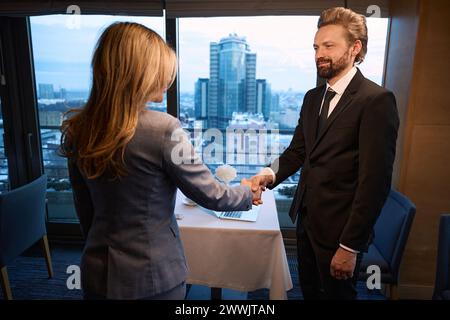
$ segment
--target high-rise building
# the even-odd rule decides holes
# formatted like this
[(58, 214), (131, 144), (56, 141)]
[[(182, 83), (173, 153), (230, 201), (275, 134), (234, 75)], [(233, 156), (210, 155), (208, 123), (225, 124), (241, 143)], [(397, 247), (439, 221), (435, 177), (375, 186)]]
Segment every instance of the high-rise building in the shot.
[(218, 128), (218, 120), (219, 86), (219, 45), (213, 41), (210, 45), (210, 70), (209, 87), (208, 94), (209, 92), (208, 103), (208, 126), (212, 128)]
[[(195, 112), (196, 118), (201, 119), (207, 118), (207, 123), (208, 127), (213, 128), (225, 129), (228, 125), (234, 112), (247, 113), (254, 114), (258, 113), (263, 114), (265, 119), (268, 120), (270, 115), (271, 96), (270, 87), (266, 80), (260, 78), (261, 84), (261, 97), (258, 105), (258, 98), (256, 74), (256, 53), (251, 53), (249, 45), (244, 37), (239, 37), (235, 34), (230, 34), (229, 36), (221, 39), (220, 42), (210, 42), (210, 75), (209, 80), (201, 77), (197, 82), (195, 88)], [(208, 82), (206, 91), (204, 86)], [(203, 103), (207, 100), (207, 104)]]
[(265, 79), (257, 79), (256, 82), (256, 109), (255, 113), (261, 114), (263, 115), (265, 120), (268, 121), (270, 117), (270, 113), (272, 100), (270, 84), (269, 85)]
[(207, 120), (208, 116), (208, 91), (209, 79), (207, 78), (199, 78), (195, 85), (194, 110), (195, 108), (195, 118), (198, 120)]
[(39, 99), (54, 99), (54, 89), (52, 84), (39, 84)]
[(239, 37), (235, 34), (231, 34), (227, 37), (221, 39), (219, 43), (214, 42), (210, 44), (210, 69), (208, 122), (210, 127), (226, 128), (232, 117), (233, 112), (253, 112), (255, 108), (256, 90), (256, 54), (250, 52), (249, 46), (244, 38)]
[(59, 98), (61, 99), (65, 99), (63, 100), (67, 99), (67, 90), (64, 88), (60, 88), (59, 94)]
[(245, 86), (246, 93), (246, 97), (245, 106), (246, 104), (245, 112), (256, 113), (256, 53), (247, 53), (246, 56), (246, 88)]
[(272, 97), (271, 101), (272, 101), (271, 105), (270, 112), (278, 112), (279, 110), (280, 99), (280, 95), (277, 93), (275, 94), (273, 94)]

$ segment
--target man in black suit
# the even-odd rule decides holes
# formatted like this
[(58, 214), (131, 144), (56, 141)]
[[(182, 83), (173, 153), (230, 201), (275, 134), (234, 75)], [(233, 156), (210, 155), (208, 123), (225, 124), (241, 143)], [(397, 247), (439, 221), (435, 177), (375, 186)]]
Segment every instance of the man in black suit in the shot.
[(314, 41), (315, 57), (319, 76), (326, 79), (327, 83), (309, 91), (305, 95), (298, 124), (290, 145), (277, 160), (251, 179), (254, 190), (267, 187), (271, 189), (302, 168), (300, 181), (289, 213), (293, 223), (300, 212), (297, 224), (297, 239), (300, 283), (305, 299), (356, 299), (356, 283), (362, 252), (366, 252), (373, 236), (373, 227), (390, 190), (399, 119), (394, 94), (365, 78), (355, 65), (362, 62), (367, 51), (367, 30), (365, 17), (345, 8), (333, 8), (324, 11), (319, 19), (318, 28)]

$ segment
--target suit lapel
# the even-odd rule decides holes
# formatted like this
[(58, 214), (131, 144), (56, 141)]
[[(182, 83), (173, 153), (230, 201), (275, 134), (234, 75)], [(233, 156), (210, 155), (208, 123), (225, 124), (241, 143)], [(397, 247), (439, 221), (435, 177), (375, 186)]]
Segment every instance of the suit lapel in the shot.
[[(311, 154), (326, 134), (331, 126), (338, 117), (351, 103), (353, 99), (354, 95), (358, 90), (361, 83), (364, 78), (362, 73), (358, 70), (351, 82), (349, 84), (343, 95), (334, 109), (330, 115), (326, 123), (325, 127), (315, 141), (311, 150)], [(317, 120), (314, 126), (317, 128)], [(319, 104), (320, 107), (320, 101)]]
[(318, 123), (320, 108), (325, 90), (326, 86), (321, 86), (323, 87), (318, 90), (318, 94), (314, 98), (312, 102), (313, 104), (312, 109), (311, 107), (312, 113), (310, 118), (311, 120), (310, 124), (311, 123), (308, 136), (309, 138), (309, 146), (313, 146), (315, 142), (316, 138), (316, 133), (318, 125)]

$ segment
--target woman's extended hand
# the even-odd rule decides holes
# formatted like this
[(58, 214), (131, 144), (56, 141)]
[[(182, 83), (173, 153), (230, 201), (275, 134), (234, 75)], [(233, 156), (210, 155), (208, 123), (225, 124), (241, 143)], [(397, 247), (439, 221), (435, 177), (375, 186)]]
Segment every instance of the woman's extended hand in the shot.
[(253, 195), (253, 197), (252, 201), (253, 205), (259, 205), (263, 203), (263, 202), (261, 199), (263, 188), (252, 188), (252, 183), (251, 181), (244, 178), (241, 181), (241, 185), (245, 185), (249, 187), (252, 191)]

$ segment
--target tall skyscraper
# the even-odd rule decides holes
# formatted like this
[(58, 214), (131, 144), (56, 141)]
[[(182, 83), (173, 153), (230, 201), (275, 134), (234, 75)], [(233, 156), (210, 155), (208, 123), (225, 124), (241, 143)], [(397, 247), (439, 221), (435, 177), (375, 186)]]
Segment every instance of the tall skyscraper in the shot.
[(272, 102), (271, 90), (270, 86), (265, 79), (257, 79), (256, 82), (256, 113), (258, 113), (263, 115), (265, 120), (268, 121), (270, 117), (271, 106)]
[(246, 56), (246, 80), (245, 78), (246, 84), (246, 97), (245, 106), (246, 104), (245, 112), (256, 113), (256, 53), (247, 53)]
[(235, 34), (230, 34), (228, 37), (221, 39), (219, 43), (214, 42), (210, 44), (210, 70), (208, 123), (210, 127), (226, 128), (232, 117), (233, 112), (254, 112), (256, 99), (256, 54), (250, 52), (249, 46), (244, 38), (239, 37)]
[(62, 99), (67, 99), (67, 90), (64, 88), (60, 88), (59, 94), (59, 98)]
[(208, 109), (208, 126), (211, 128), (218, 128), (218, 120), (219, 86), (219, 45), (213, 41), (210, 45), (210, 73), (209, 86)]
[[(251, 52), (249, 45), (244, 37), (239, 37), (235, 34), (230, 34), (229, 36), (221, 39), (220, 42), (210, 42), (210, 79), (200, 78), (195, 85), (195, 116), (199, 119), (207, 119), (207, 126), (211, 128), (225, 129), (228, 125), (234, 112), (247, 113), (253, 114), (262, 113), (267, 121), (270, 115), (271, 95), (270, 86), (265, 79), (258, 79), (261, 81), (261, 97), (258, 105), (258, 96), (256, 74), (256, 64), (257, 54)], [(207, 83), (207, 91), (205, 88), (205, 83)]]
[(270, 111), (273, 112), (278, 112), (279, 110), (280, 99), (280, 95), (277, 93), (273, 95), (272, 96), (271, 102), (272, 100)]
[(207, 120), (208, 116), (208, 101), (209, 97), (208, 92), (209, 79), (207, 78), (199, 78), (195, 85), (195, 95), (194, 99), (195, 117), (198, 120)]

